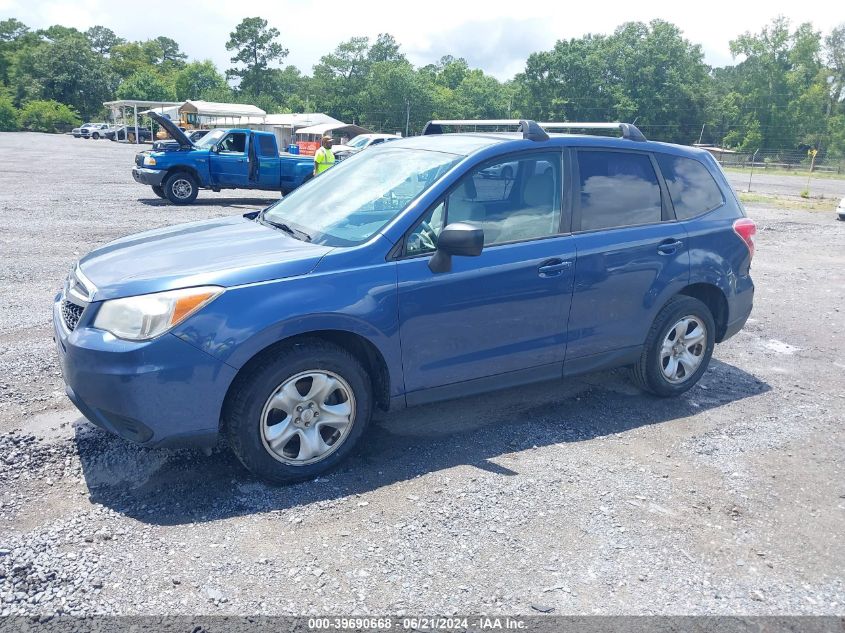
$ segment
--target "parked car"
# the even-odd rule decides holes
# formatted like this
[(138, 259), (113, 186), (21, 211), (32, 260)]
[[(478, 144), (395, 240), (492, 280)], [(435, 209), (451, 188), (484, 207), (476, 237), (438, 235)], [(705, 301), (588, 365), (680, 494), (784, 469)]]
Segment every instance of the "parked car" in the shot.
[(73, 128), (72, 133), (75, 138), (85, 138), (98, 139), (104, 137), (104, 133), (109, 129), (109, 124), (105, 123), (86, 123), (79, 128)]
[(334, 155), (337, 160), (342, 160), (367, 148), (400, 138), (401, 136), (394, 134), (361, 134), (356, 136), (346, 144), (335, 145), (332, 149)]
[[(439, 134), (438, 124), (429, 124), (422, 136), (393, 141), (339, 164), (262, 211), (162, 228), (121, 239), (91, 252), (74, 267), (53, 307), (55, 338), (68, 396), (87, 418), (104, 429), (145, 446), (211, 446), (223, 435), (244, 465), (261, 478), (282, 482), (311, 478), (339, 464), (364, 434), (374, 409), (393, 409), (628, 365), (636, 385), (658, 396), (679, 396), (697, 383), (707, 368), (715, 345), (738, 333), (751, 312), (754, 290), (750, 272), (756, 230), (712, 155), (700, 149), (646, 141), (635, 127), (622, 123), (624, 138), (547, 133), (534, 122), (524, 121), (518, 134)], [(504, 163), (516, 165), (513, 183), (483, 178), (486, 168)], [(169, 154), (193, 154), (190, 147)]]
[[(121, 125), (109, 129), (104, 132), (103, 137), (113, 141), (127, 141), (131, 143), (136, 143), (136, 127), (133, 125)], [(137, 131), (137, 139), (141, 142), (148, 142), (152, 140), (152, 133), (149, 127), (138, 126)]]
[[(162, 140), (157, 140), (153, 142), (153, 150), (156, 151), (164, 150), (168, 148), (175, 149), (179, 147), (178, 141), (169, 138)], [(194, 143), (202, 138), (212, 130), (203, 129), (199, 130), (186, 130), (181, 127), (180, 128), (191, 143)]]
[(92, 123), (88, 122), (89, 123), (84, 123), (81, 127), (75, 128), (72, 129), (72, 135), (76, 138), (80, 138), (82, 135), (82, 129), (92, 125)]
[(149, 114), (169, 133), (174, 142), (166, 144), (162, 149), (142, 152), (136, 155), (135, 165), (132, 169), (133, 178), (139, 183), (151, 186), (155, 194), (175, 204), (186, 204), (195, 201), (200, 187), (217, 191), (224, 189), (252, 189), (276, 191), (287, 194), (313, 176), (313, 157), (279, 153), (276, 138), (272, 133), (241, 129), (214, 129), (194, 143), (172, 120), (155, 113)]
[(845, 198), (842, 198), (837, 208), (838, 219), (844, 221), (845, 221)]

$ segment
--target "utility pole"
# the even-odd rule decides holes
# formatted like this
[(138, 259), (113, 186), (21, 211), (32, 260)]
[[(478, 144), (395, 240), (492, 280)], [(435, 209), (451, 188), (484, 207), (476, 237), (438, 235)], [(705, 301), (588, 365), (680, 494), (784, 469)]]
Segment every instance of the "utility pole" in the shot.
[(706, 124), (702, 124), (702, 126), (700, 136), (698, 142), (699, 146), (701, 144), (705, 127)]
[(410, 99), (406, 97), (406, 118), (405, 137), (407, 138), (409, 134), (409, 129), (410, 107)]

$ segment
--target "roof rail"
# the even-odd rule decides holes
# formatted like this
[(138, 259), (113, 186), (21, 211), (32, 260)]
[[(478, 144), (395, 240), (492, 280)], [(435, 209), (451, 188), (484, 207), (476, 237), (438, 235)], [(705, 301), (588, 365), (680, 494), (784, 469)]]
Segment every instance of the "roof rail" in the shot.
[(498, 120), (433, 120), (428, 122), (422, 131), (422, 135), (443, 134), (443, 126), (480, 126), (487, 127), (518, 126), (518, 131), (522, 132), (524, 139), (539, 141), (544, 141), (549, 139), (548, 134), (535, 122), (531, 120), (505, 119)]
[(623, 138), (635, 141), (646, 141), (647, 139), (637, 127), (632, 124), (619, 122), (609, 122), (605, 123), (597, 122), (543, 122), (538, 125), (548, 129), (617, 129), (621, 130)]
[(538, 123), (532, 120), (502, 119), (492, 119), (488, 120), (433, 120), (428, 122), (422, 131), (422, 135), (443, 134), (443, 126), (471, 126), (482, 127), (519, 126), (519, 131), (523, 132), (523, 138), (540, 141), (549, 139), (545, 129), (620, 129), (623, 138), (635, 141), (646, 141), (647, 139), (637, 127), (632, 124), (619, 122), (602, 123), (598, 122), (542, 122)]

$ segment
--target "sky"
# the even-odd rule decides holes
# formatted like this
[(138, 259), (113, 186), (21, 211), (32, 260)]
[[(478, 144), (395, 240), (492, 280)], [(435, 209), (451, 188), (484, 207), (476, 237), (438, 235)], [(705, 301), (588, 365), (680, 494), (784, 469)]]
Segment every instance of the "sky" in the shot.
[(705, 2), (607, 1), (594, 5), (559, 2), (537, 2), (521, 4), (512, 0), (428, 0), (416, 3), (381, 0), (334, 1), (330, 0), (255, 0), (242, 4), (228, 0), (205, 0), (183, 3), (172, 0), (145, 0), (133, 9), (116, 0), (0, 0), (0, 19), (15, 17), (34, 29), (59, 24), (84, 30), (97, 23), (108, 27), (127, 40), (142, 40), (164, 35), (173, 38), (192, 59), (211, 59), (221, 71), (231, 66), (225, 44), (229, 34), (244, 17), (261, 16), (280, 31), (280, 42), (291, 51), (284, 64), (293, 64), (308, 75), (321, 56), (333, 50), (338, 43), (353, 36), (366, 35), (373, 39), (381, 32), (391, 33), (400, 43), (409, 60), (417, 66), (435, 62), (445, 54), (466, 58), (469, 64), (505, 81), (524, 69), (525, 58), (532, 52), (551, 49), (557, 40), (581, 37), (588, 33), (610, 33), (623, 22), (662, 19), (676, 24), (690, 41), (702, 45), (706, 63), (716, 67), (733, 63), (728, 42), (745, 31), (757, 32), (779, 14), (788, 17), (794, 25), (808, 21), (825, 34), (845, 20), (845, 3), (840, 0), (768, 0), (764, 3), (715, 0)]

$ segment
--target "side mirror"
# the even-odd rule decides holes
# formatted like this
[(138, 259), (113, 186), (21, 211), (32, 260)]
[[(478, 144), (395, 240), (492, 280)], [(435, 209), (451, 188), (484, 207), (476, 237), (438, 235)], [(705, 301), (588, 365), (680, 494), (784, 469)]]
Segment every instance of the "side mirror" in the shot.
[(451, 272), (451, 256), (479, 256), (483, 250), (484, 242), (484, 233), (482, 229), (468, 223), (454, 223), (446, 226), (438, 236), (437, 250), (428, 263), (429, 269), (435, 273)]
[(213, 153), (217, 153), (219, 152), (219, 148), (217, 145), (213, 145), (210, 147), (210, 151)]

